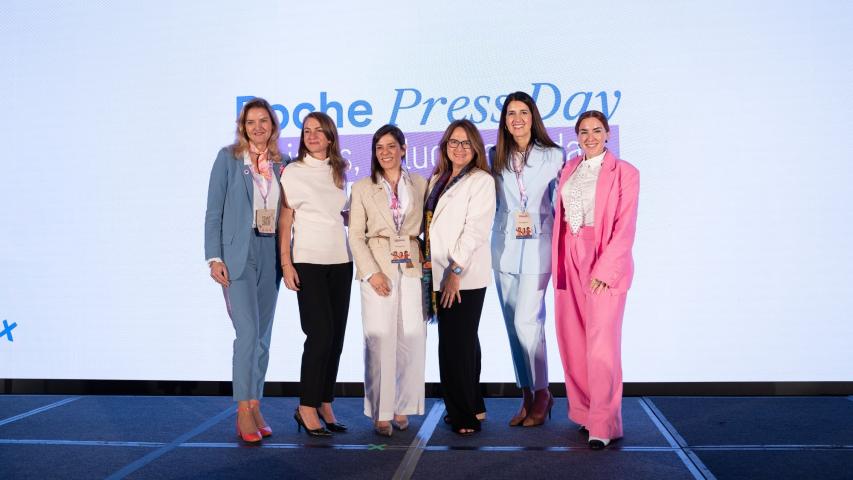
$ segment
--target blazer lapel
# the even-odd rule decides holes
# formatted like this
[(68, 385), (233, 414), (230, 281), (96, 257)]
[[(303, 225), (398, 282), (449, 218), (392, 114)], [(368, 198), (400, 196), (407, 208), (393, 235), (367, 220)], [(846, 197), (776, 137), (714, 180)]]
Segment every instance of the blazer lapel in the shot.
[(277, 163), (273, 163), (273, 169), (276, 180), (275, 184), (279, 189), (279, 204), (283, 204), (284, 193), (283, 188), (281, 184), (281, 173), (286, 164), (283, 160), (287, 157), (283, 157), (281, 162)]
[(396, 232), (396, 227), (388, 203), (388, 197), (384, 186), (381, 184), (373, 184), (373, 191), (371, 197), (375, 207), (390, 229), (392, 231)]
[(563, 187), (573, 173), (581, 162), (581, 157), (572, 157), (564, 166), (561, 171), (557, 186), (557, 189), (555, 193), (555, 215), (559, 220), (559, 224), (557, 228), (562, 228), (563, 220), (563, 210), (565, 207), (562, 203), (562, 191)]
[(615, 156), (608, 150), (605, 155), (596, 185), (594, 216), (594, 223), (596, 230), (604, 226), (603, 222), (606, 203), (615, 178)]
[(510, 170), (504, 169), (501, 175), (505, 186), (505, 190), (511, 193), (512, 197), (512, 202), (513, 208), (510, 210), (515, 210), (521, 206), (521, 194), (515, 172)]
[(559, 183), (559, 190), (562, 190), (562, 187), (568, 180), (575, 171), (582, 161), (582, 157), (573, 157), (566, 165), (563, 169)]
[(564, 183), (569, 181), (569, 179), (581, 163), (583, 161), (583, 157), (574, 157), (566, 163), (566, 168), (563, 169), (563, 175), (565, 176), (560, 183)]
[(242, 177), (243, 177), (250, 206), (253, 205), (254, 199), (254, 191), (253, 178), (250, 165), (241, 164), (241, 169), (240, 169)]
[[(544, 158), (544, 150), (537, 146), (535, 146), (531, 152), (530, 159), (533, 161), (529, 163), (529, 167), (525, 171), (525, 178), (538, 179), (542, 174), (542, 170), (545, 163)], [(527, 208), (531, 208), (529, 204)]]
[(451, 203), (450, 200), (454, 197), (460, 186), (466, 182), (475, 172), (472, 170), (447, 190), (444, 193), (439, 200), (435, 210), (433, 213), (433, 222), (447, 206)]
[(404, 213), (403, 228), (411, 228), (414, 221), (416, 226), (418, 224), (422, 221), (423, 213), (423, 202), (416, 198), (416, 188), (414, 182), (408, 176), (403, 186), (408, 189), (408, 196), (409, 200), (407, 209)]
[(284, 162), (279, 162), (277, 163), (272, 163), (272, 168), (274, 172), (276, 179), (280, 181), (280, 176), (285, 164)]

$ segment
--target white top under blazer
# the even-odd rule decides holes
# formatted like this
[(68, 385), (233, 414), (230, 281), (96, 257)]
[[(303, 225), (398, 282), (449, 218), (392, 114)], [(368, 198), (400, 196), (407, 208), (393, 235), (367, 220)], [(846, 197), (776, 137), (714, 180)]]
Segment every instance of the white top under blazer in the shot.
[(589, 159), (584, 159), (563, 186), (560, 193), (564, 207), (564, 220), (570, 227), (572, 233), (577, 234), (581, 226), (594, 227), (595, 196), (597, 181), (602, 165), (605, 153), (601, 154)]
[[(474, 169), (443, 194), (436, 205), (429, 229), (430, 249), (434, 291), (440, 291), (442, 281), (451, 263), (455, 262), (462, 267), (460, 290), (469, 290), (487, 287), (492, 279), (490, 237), (496, 205), (495, 182), (491, 174), (479, 169)], [(433, 176), (430, 181), (428, 193), (434, 188), (437, 177)]]

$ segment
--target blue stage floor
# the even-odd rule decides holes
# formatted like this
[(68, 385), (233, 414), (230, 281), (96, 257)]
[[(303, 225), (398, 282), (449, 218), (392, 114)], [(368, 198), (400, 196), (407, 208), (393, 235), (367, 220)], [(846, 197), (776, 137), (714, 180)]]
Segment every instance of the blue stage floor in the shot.
[(519, 399), (487, 398), (488, 418), (481, 433), (464, 438), (453, 433), (441, 420), (445, 412), (440, 399), (428, 399), (424, 417), (411, 417), (411, 428), (388, 439), (374, 434), (370, 420), (363, 416), (361, 398), (340, 398), (335, 402), (337, 416), (350, 426), (350, 431), (322, 441), (297, 432), (292, 415), (298, 399), (277, 397), (264, 399), (264, 413), (275, 433), (258, 448), (239, 444), (234, 432), (234, 407), (229, 397), (169, 396), (81, 396), (0, 395), (0, 479), (179, 478), (229, 479), (328, 478), (366, 479), (409, 478), (444, 480), (460, 478), (513, 478), (521, 480), (570, 478), (643, 479), (747, 478), (779, 480), (789, 478), (853, 479), (853, 397), (630, 397), (623, 400), (624, 438), (603, 452), (588, 451), (584, 438), (566, 417), (566, 398), (556, 399), (552, 420), (537, 428), (508, 427), (507, 422), (517, 407)]

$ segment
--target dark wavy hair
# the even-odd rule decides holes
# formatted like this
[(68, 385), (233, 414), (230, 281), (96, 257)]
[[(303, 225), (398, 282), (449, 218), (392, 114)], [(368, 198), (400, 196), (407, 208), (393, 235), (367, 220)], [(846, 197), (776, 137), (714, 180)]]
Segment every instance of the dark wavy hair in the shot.
[(495, 150), (496, 154), (492, 160), (492, 170), (497, 176), (505, 169), (510, 169), (511, 164), (510, 160), (511, 156), (518, 148), (513, 136), (509, 133), (506, 122), (506, 118), (509, 106), (512, 101), (518, 101), (524, 103), (529, 109), (531, 113), (531, 137), (529, 147), (537, 144), (544, 147), (561, 148), (549, 137), (537, 106), (533, 98), (525, 92), (518, 91), (507, 95), (501, 113)]

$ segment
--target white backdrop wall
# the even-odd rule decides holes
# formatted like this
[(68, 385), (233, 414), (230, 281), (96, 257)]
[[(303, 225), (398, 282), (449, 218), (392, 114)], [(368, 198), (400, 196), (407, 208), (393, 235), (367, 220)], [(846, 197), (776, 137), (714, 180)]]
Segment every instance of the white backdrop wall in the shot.
[[(0, 378), (229, 380), (232, 332), (220, 290), (210, 279), (203, 255), (203, 222), (208, 174), (218, 148), (231, 142), (240, 97), (263, 96), (289, 113), (281, 137), (298, 137), (298, 120), (322, 103), (339, 102), (352, 180), (369, 170), (364, 143), (377, 128), (393, 119), (409, 135), (411, 168), (426, 173), (434, 137), (454, 118), (469, 116), (488, 134), (497, 127), (501, 95), (520, 89), (534, 94), (553, 133), (571, 151), (573, 119), (585, 108), (605, 109), (617, 131), (618, 153), (641, 170), (640, 214), (635, 253), (637, 272), (623, 324), (624, 381), (849, 381), (853, 376), (851, 214), (853, 75), (853, 6), (848, 2), (526, 2), (438, 2), (122, 2), (3, 2), (0, 6), (0, 139), (0, 319), (18, 325), (0, 337)], [(281, 287), (268, 380), (298, 381), (302, 340), (294, 293)], [(480, 329), (483, 352), (483, 382), (513, 382), (509, 350), (494, 291), (490, 287)], [(339, 381), (363, 380), (360, 303), (355, 289)], [(563, 381), (550, 310), (548, 332), (551, 381)], [(430, 328), (427, 381), (438, 381), (435, 327)]]

